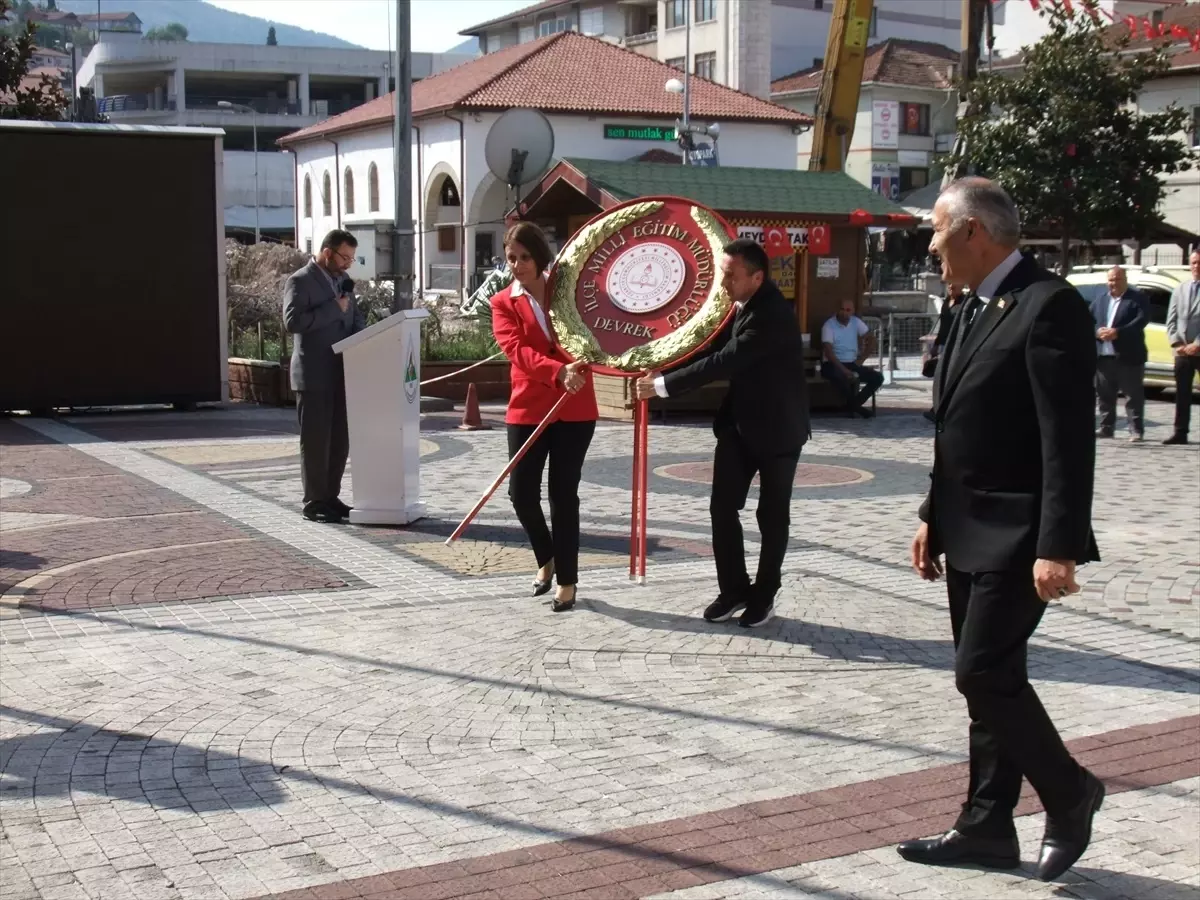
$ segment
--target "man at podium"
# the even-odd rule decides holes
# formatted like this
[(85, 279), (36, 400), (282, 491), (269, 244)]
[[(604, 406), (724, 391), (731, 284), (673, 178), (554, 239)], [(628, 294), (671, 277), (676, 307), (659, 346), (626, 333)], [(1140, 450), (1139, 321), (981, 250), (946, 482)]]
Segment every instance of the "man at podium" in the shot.
[(354, 300), (351, 281), (345, 275), (355, 260), (356, 238), (348, 232), (337, 228), (326, 235), (315, 258), (288, 278), (284, 289), (283, 314), (286, 329), (294, 335), (290, 374), (291, 385), (296, 394), (300, 430), (301, 474), (304, 492), (303, 516), (312, 521), (339, 522), (349, 515), (351, 508), (340, 500), (341, 484), (349, 451), (349, 444), (343, 360), (332, 348), (335, 343), (365, 328), (365, 318)]

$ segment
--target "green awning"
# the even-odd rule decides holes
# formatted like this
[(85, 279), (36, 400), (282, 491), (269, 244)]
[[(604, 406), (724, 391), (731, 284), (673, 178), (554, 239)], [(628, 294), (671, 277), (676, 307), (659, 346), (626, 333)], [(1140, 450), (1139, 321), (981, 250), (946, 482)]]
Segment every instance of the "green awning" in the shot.
[(622, 201), (642, 196), (667, 195), (687, 198), (722, 212), (750, 212), (789, 215), (846, 216), (859, 208), (877, 216), (894, 215), (908, 217), (903, 207), (886, 199), (843, 173), (725, 166), (707, 167), (645, 162), (616, 162), (566, 157), (565, 162), (586, 177), (590, 183)]

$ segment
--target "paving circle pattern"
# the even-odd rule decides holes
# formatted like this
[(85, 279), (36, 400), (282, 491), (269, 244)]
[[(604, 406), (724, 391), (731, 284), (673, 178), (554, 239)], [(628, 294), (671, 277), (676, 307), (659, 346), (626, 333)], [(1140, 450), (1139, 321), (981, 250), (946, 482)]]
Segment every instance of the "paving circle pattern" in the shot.
[[(794, 498), (854, 499), (925, 493), (928, 486), (928, 466), (889, 459), (869, 459), (811, 455), (804, 453), (801, 457), (794, 482)], [(668, 453), (651, 453), (650, 492), (666, 495), (708, 497), (711, 485), (713, 461), (712, 454)], [(630, 476), (628, 458), (589, 458), (584, 467), (583, 478), (584, 482), (628, 491)], [(756, 492), (759, 483), (756, 477), (752, 486)]]
[[(849, 467), (803, 463), (799, 463), (794, 478), (794, 486), (826, 487), (855, 484), (871, 480), (875, 476), (867, 471)], [(654, 470), (657, 475), (682, 481), (706, 485), (711, 484), (714, 465), (710, 462), (684, 462), (659, 467)], [(751, 484), (758, 487), (759, 479), (756, 475)]]

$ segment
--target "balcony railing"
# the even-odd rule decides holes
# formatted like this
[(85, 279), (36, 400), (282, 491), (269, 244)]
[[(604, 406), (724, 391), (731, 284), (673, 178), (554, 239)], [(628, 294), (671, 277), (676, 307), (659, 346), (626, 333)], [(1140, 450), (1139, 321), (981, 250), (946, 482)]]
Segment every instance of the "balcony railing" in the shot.
[(249, 113), (235, 107), (231, 109), (220, 107), (221, 101), (252, 108), (259, 115), (298, 115), (301, 111), (300, 104), (282, 99), (254, 97), (240, 97), (224, 95), (204, 95), (188, 93), (184, 99), (187, 109), (206, 110), (217, 110), (236, 115), (249, 115)]
[(152, 92), (148, 94), (128, 94), (107, 96), (100, 99), (98, 105), (98, 111), (105, 114), (112, 113), (135, 112), (167, 112), (175, 110), (175, 99), (163, 99), (161, 106), (155, 106), (155, 96)]
[(624, 44), (628, 47), (646, 44), (656, 42), (658, 35), (657, 31), (651, 31), (633, 35), (627, 35), (624, 39)]

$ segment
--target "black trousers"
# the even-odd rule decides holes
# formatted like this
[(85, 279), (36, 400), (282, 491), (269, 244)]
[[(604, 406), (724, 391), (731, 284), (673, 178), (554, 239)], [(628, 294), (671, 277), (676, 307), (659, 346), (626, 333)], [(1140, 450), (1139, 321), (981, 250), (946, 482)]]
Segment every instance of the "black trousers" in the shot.
[(1027, 677), (1027, 644), (1047, 606), (1036, 596), (1031, 563), (1000, 572), (968, 573), (946, 566), (951, 623), (956, 651), (955, 664), (956, 687), (966, 698), (970, 720), (968, 796), (955, 827), (959, 832), (985, 837), (1002, 837), (1014, 834), (1013, 811), (1020, 797), (1022, 775), (1030, 781), (1049, 815), (1064, 814), (1082, 800), (1084, 787), (1083, 770), (1068, 752)]
[(884, 383), (884, 376), (874, 368), (852, 362), (842, 364), (849, 370), (858, 376), (858, 388), (842, 374), (841, 370), (828, 361), (823, 361), (821, 365), (821, 376), (832, 384), (844, 397), (850, 409), (859, 409)]
[(1200, 370), (1200, 356), (1187, 357), (1183, 356), (1176, 356), (1174, 363), (1175, 399), (1174, 433), (1185, 438), (1189, 432), (1190, 424), (1192, 393), (1192, 384), (1196, 372)]
[(1145, 397), (1143, 381), (1145, 365), (1123, 362), (1115, 356), (1100, 355), (1097, 360), (1097, 369), (1095, 385), (1100, 416), (1100, 430), (1110, 434), (1115, 430), (1117, 396), (1119, 391), (1126, 395), (1125, 413), (1129, 432), (1140, 436), (1144, 434), (1144, 419)]
[[(567, 586), (577, 584), (580, 530), (578, 489), (584, 461), (595, 430), (596, 421), (574, 422), (559, 421), (549, 425), (511, 473), (509, 481), (509, 495), (518, 518), (530, 541), (540, 568), (554, 560), (557, 584)], [(537, 426), (508, 424), (507, 430), (510, 460), (535, 430)], [(548, 528), (541, 504), (541, 482), (548, 458), (549, 462), (548, 493), (551, 524)]]
[(297, 408), (300, 430), (301, 475), (305, 504), (316, 501), (327, 502), (338, 498), (349, 452), (349, 443), (344, 381), (340, 378), (336, 390), (306, 390), (297, 392)]
[(725, 597), (748, 597), (752, 590), (745, 559), (743, 537), (739, 514), (744, 507), (752, 481), (757, 473), (760, 483), (756, 514), (761, 536), (761, 547), (753, 592), (756, 598), (766, 600), (773, 598), (781, 584), (781, 569), (789, 540), (790, 504), (799, 451), (782, 455), (761, 454), (748, 447), (736, 431), (729, 429), (719, 436), (715, 452), (710, 505), (714, 554), (720, 594)]

